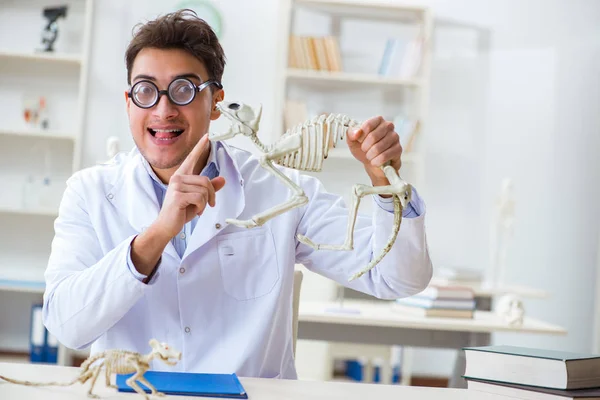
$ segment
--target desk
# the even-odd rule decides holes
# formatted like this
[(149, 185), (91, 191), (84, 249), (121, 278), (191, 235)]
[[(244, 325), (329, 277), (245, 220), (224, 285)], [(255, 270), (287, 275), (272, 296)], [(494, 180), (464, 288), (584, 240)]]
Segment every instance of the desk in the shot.
[[(522, 326), (510, 327), (494, 314), (487, 311), (476, 311), (473, 319), (440, 318), (424, 317), (406, 314), (393, 310), (392, 302), (349, 300), (344, 302), (344, 308), (350, 310), (358, 310), (359, 313), (327, 311), (327, 310), (339, 308), (339, 302), (300, 302), (298, 329), (298, 339), (315, 340), (337, 342), (418, 347), (446, 348), (458, 350), (466, 346), (482, 346), (490, 344), (490, 334), (494, 332), (518, 332), (522, 333), (564, 335), (568, 332), (564, 328), (526, 317)], [(465, 387), (465, 383), (461, 376), (464, 372), (465, 365), (464, 352), (459, 351), (453, 375), (450, 381), (450, 387)]]
[[(540, 289), (517, 285), (507, 285), (494, 288), (486, 287), (483, 283), (476, 281), (460, 281), (433, 277), (429, 285), (462, 286), (472, 288), (476, 302), (476, 309), (488, 311), (492, 310), (494, 298), (510, 293), (517, 295), (525, 299), (544, 299), (550, 296), (548, 292)], [(344, 288), (344, 295), (345, 299), (369, 300), (378, 301), (378, 299), (363, 293), (348, 288)]]
[(517, 285), (504, 285), (496, 287), (486, 287), (482, 282), (476, 281), (465, 281), (453, 280), (442, 278), (437, 278), (433, 277), (430, 283), (432, 285), (461, 286), (472, 288), (477, 304), (477, 309), (491, 311), (493, 306), (493, 299), (509, 293), (522, 297), (524, 299), (544, 299), (549, 297), (549, 293), (541, 289), (540, 289)]
[[(368, 384), (351, 382), (325, 382), (246, 378), (240, 377), (241, 382), (248, 394), (249, 400), (337, 400), (391, 399), (448, 400), (467, 400), (468, 391), (461, 389), (432, 388), (389, 385)], [(68, 387), (40, 387), (36, 388), (0, 382), (0, 398), (4, 400), (89, 400), (86, 394), (89, 387), (89, 382), (84, 385), (78, 384)], [(0, 363), (0, 375), (5, 375), (12, 378), (39, 381), (68, 381), (78, 374), (78, 368), (50, 365)], [(143, 399), (140, 395), (133, 393), (121, 393), (105, 387), (104, 380), (99, 378), (96, 383), (94, 392), (102, 399)], [(165, 396), (160, 399), (172, 399), (183, 400), (190, 399), (207, 400), (207, 397), (199, 397)]]

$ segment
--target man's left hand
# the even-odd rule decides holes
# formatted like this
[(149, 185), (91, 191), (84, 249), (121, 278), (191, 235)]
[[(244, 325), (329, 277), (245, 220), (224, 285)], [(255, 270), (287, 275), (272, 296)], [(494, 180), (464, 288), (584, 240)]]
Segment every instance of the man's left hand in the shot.
[(380, 166), (391, 160), (391, 166), (398, 172), (401, 166), (401, 160), (402, 148), (400, 144), (399, 136), (395, 131), (394, 124), (380, 116), (369, 119), (363, 122), (359, 127), (349, 129), (346, 139), (348, 145), (353, 156), (364, 165), (366, 171), (371, 179), (373, 186), (380, 186), (389, 185), (389, 182), (385, 176)]

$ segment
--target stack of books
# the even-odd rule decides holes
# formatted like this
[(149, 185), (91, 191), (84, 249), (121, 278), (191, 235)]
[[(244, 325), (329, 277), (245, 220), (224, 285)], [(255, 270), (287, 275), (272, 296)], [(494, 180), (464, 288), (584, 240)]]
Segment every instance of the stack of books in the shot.
[(432, 317), (472, 318), (476, 307), (474, 293), (471, 288), (459, 286), (430, 285), (423, 291), (416, 295), (395, 300), (394, 305), (395, 310), (400, 312)]
[(468, 390), (474, 394), (473, 398), (489, 399), (560, 400), (573, 399), (600, 400), (600, 355), (572, 353), (568, 352), (503, 345), (472, 347), (465, 348), (466, 366), (464, 377), (467, 381)]

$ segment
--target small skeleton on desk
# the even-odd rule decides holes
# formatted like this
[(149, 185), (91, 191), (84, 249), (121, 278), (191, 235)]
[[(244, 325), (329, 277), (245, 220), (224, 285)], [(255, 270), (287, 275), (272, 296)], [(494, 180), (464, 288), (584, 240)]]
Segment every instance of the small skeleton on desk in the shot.
[(524, 307), (523, 302), (519, 296), (509, 293), (502, 296), (498, 301), (497, 305), (495, 309), (496, 314), (501, 317), (503, 321), (507, 323), (511, 326), (521, 326), (523, 323), (525, 311)]
[(29, 386), (70, 386), (78, 382), (83, 384), (91, 379), (91, 383), (88, 392), (88, 397), (95, 398), (100, 397), (92, 393), (96, 381), (103, 366), (105, 371), (106, 387), (117, 388), (110, 383), (110, 378), (113, 373), (118, 374), (126, 374), (135, 373), (125, 381), (134, 390), (148, 400), (149, 396), (144, 391), (136, 382), (141, 382), (150, 389), (152, 395), (162, 396), (164, 394), (157, 391), (144, 377), (145, 372), (150, 369), (150, 362), (155, 358), (163, 362), (168, 365), (175, 365), (181, 358), (181, 353), (175, 350), (165, 343), (160, 343), (155, 339), (151, 339), (149, 343), (153, 350), (149, 354), (145, 355), (135, 352), (123, 350), (110, 350), (98, 353), (91, 356), (81, 364), (80, 373), (78, 377), (69, 382), (50, 382), (44, 383), (16, 380), (0, 375), (0, 380), (4, 380), (11, 383)]
[[(230, 102), (219, 102), (216, 108), (232, 123), (227, 133), (209, 133), (209, 140), (214, 141), (227, 140), (239, 134), (247, 135), (262, 153), (259, 159), (261, 166), (267, 170), (291, 189), (293, 195), (290, 199), (254, 216), (248, 220), (227, 219), (226, 222), (241, 227), (252, 228), (263, 224), (269, 220), (294, 208), (302, 206), (309, 202), (303, 190), (272, 163), (301, 171), (320, 172), (330, 149), (345, 137), (349, 128), (360, 126), (359, 122), (355, 121), (344, 115), (338, 114), (326, 114), (318, 116), (287, 130), (278, 141), (269, 146), (263, 144), (257, 135), (262, 109), (261, 105), (256, 109), (245, 104)], [(351, 281), (365, 274), (381, 261), (391, 248), (399, 232), (403, 210), (411, 199), (412, 187), (400, 178), (397, 172), (388, 162), (381, 167), (391, 185), (375, 187), (361, 184), (354, 185), (352, 193), (352, 203), (350, 208), (346, 239), (342, 245), (320, 244), (314, 243), (311, 239), (301, 234), (297, 235), (298, 240), (316, 250), (353, 250), (353, 234), (360, 201), (365, 195), (388, 194), (393, 196), (394, 206), (394, 220), (393, 231), (384, 249), (362, 270), (351, 276)]]

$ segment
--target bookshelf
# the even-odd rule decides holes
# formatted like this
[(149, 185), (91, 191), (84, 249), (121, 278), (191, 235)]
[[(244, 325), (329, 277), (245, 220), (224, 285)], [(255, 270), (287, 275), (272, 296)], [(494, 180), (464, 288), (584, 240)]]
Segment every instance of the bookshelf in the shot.
[[(408, 5), (340, 0), (284, 0), (280, 9), (280, 44), (278, 63), (278, 89), (275, 103), (282, 118), (277, 120), (274, 131), (280, 133), (313, 116), (325, 112), (342, 113), (360, 121), (378, 114), (394, 122), (404, 148), (401, 173), (404, 179), (418, 188), (423, 183), (424, 167), (420, 137), (426, 129), (427, 112), (430, 77), (432, 18), (428, 8)], [(339, 142), (324, 164), (322, 173), (317, 175), (331, 191), (344, 195), (348, 201), (351, 186), (355, 183), (370, 183), (360, 163), (352, 164), (353, 158), (347, 150), (346, 143)], [(345, 171), (348, 179), (339, 180)]]
[[(379, 115), (394, 123), (403, 145), (401, 177), (418, 188), (422, 187), (424, 179), (423, 135), (427, 127), (428, 98), (430, 87), (432, 19), (429, 8), (409, 5), (343, 0), (283, 0), (280, 7), (280, 44), (277, 71), (278, 86), (275, 102), (277, 108), (273, 142), (282, 133), (296, 124), (321, 113), (343, 113), (359, 121)], [(362, 165), (352, 157), (345, 142), (338, 142), (327, 158), (320, 173), (309, 173), (320, 179), (327, 191), (340, 195), (349, 205), (352, 186), (357, 183), (371, 184)], [(328, 372), (323, 376), (313, 368), (313, 363), (325, 362), (339, 355), (374, 356), (381, 353), (381, 348), (325, 346), (314, 343), (299, 343), (302, 352), (311, 354), (311, 364), (304, 365), (300, 359), (297, 366), (302, 379), (332, 379)], [(403, 362), (403, 385), (410, 381), (410, 349), (406, 349), (406, 358)], [(369, 215), (375, 205), (366, 198), (358, 211)], [(322, 290), (316, 287), (305, 287), (303, 291)], [(328, 281), (324, 285), (336, 286), (334, 282)]]
[[(86, 115), (91, 38), (94, 8), (94, 0), (66, 0), (59, 4), (67, 6), (66, 16), (57, 20), (58, 35), (52, 52), (42, 51), (42, 32), (48, 21), (44, 16), (44, 9), (58, 6), (50, 0), (34, 0), (26, 2), (9, 1), (0, 8), (0, 106), (3, 123), (0, 132), (3, 145), (0, 149), (0, 174), (4, 185), (0, 199), (0, 296), (15, 305), (0, 310), (0, 319), (11, 322), (10, 326), (0, 325), (0, 352), (24, 352), (29, 350), (30, 318), (31, 304), (39, 302), (45, 289), (43, 273), (46, 267), (54, 234), (53, 227), (62, 193), (69, 175), (80, 168), (82, 138)], [(34, 120), (37, 111), (40, 120)]]
[(418, 79), (407, 79), (384, 77), (376, 75), (370, 74), (335, 72), (292, 68), (286, 68), (286, 77), (289, 84), (305, 84), (324, 87), (348, 87), (348, 85), (362, 85), (367, 87), (374, 85), (380, 86), (382, 89), (395, 90), (402, 87), (420, 87), (422, 82)]
[(80, 55), (48, 53), (34, 53), (32, 52), (28, 53), (17, 51), (0, 51), (0, 60), (4, 63), (12, 63), (10, 62), (18, 63), (25, 62), (45, 64), (59, 64), (65, 66), (81, 67), (82, 62)]

